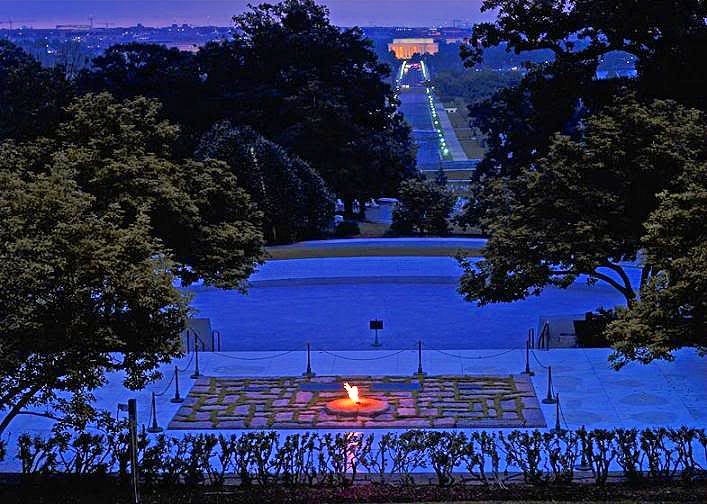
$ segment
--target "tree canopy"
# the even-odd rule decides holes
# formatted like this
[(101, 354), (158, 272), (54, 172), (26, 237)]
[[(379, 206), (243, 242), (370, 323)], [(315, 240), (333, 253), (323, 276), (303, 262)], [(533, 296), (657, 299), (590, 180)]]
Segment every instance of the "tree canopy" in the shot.
[(456, 197), (441, 184), (435, 181), (411, 179), (402, 182), (399, 194), (399, 201), (394, 208), (391, 232), (399, 234), (411, 234), (415, 233), (435, 235), (447, 235), (449, 231), (449, 220), (455, 203)]
[(472, 71), (455, 70), (434, 73), (433, 82), (436, 92), (442, 101), (451, 101), (457, 98), (461, 98), (468, 104), (478, 103), (488, 99), (501, 89), (514, 86), (518, 84), (522, 76), (520, 72), (486, 70)]
[(330, 23), (327, 9), (309, 0), (288, 0), (278, 4), (262, 4), (235, 18), (234, 40), (209, 44), (197, 55), (204, 75), (207, 100), (219, 119), (227, 119), (235, 124), (247, 125), (309, 163), (345, 203), (350, 214), (354, 199), (365, 200), (397, 189), (399, 182), (414, 172), (414, 153), (409, 129), (396, 109), (397, 104), (391, 86), (383, 81), (390, 73), (390, 68), (379, 63), (370, 43), (359, 29), (339, 29)]
[[(703, 113), (668, 101), (656, 101), (646, 106), (627, 96), (585, 120), (580, 140), (558, 134), (553, 139), (547, 155), (513, 177), (497, 177), (485, 182), (485, 211), (478, 222), (489, 232), (490, 238), (484, 252), (485, 259), (477, 263), (466, 262), (460, 289), (468, 299), (483, 303), (513, 301), (540, 292), (547, 284), (566, 288), (581, 274), (587, 275), (592, 283), (602, 279), (618, 290), (632, 307), (640, 289), (656, 281), (652, 278), (662, 270), (643, 251), (646, 246), (646, 227), (661, 204), (658, 194), (670, 195), (679, 190), (685, 179), (698, 174), (706, 158), (704, 138), (707, 131)], [(625, 268), (626, 263), (640, 261), (642, 270), (640, 285), (633, 284)]]
[[(466, 65), (471, 67), (483, 60), (484, 49), (501, 45), (516, 53), (545, 50), (551, 53), (546, 63), (527, 63), (528, 72), (519, 85), (501, 90), (488, 101), (471, 106), (471, 117), (488, 139), (488, 154), (479, 166), (477, 178), (487, 174), (514, 174), (523, 166), (534, 162), (545, 154), (554, 133), (576, 134), (579, 121), (610, 103), (619, 88), (628, 87), (637, 92), (639, 100), (672, 99), (689, 106), (705, 109), (704, 90), (707, 85), (704, 65), (699, 63), (701, 50), (707, 42), (707, 28), (703, 23), (704, 13), (701, 0), (677, 0), (669, 2), (638, 2), (634, 0), (588, 0), (529, 2), (510, 0), (485, 0), (483, 10), (497, 9), (496, 22), (475, 24), (470, 41), (462, 50)], [(638, 78), (598, 80), (595, 73), (602, 58), (614, 51), (625, 51), (637, 57)], [(666, 85), (666, 75), (671, 75), (670, 85)]]
[(218, 287), (241, 288), (264, 254), (260, 214), (226, 163), (209, 158), (202, 161), (173, 157), (172, 150), (179, 128), (161, 117), (160, 103), (143, 97), (119, 101), (106, 93), (79, 97), (64, 110), (65, 118), (51, 137), (0, 143), (0, 283), (0, 335), (0, 433), (20, 413), (41, 414), (78, 424), (92, 418), (91, 392), (105, 382), (105, 372), (124, 371), (126, 387), (139, 388), (156, 377), (156, 366), (179, 354), (178, 337), (188, 317), (188, 299), (174, 285), (178, 277), (185, 285), (198, 279)]
[[(499, 90), (490, 99), (470, 106), (471, 117), (487, 139), (487, 153), (473, 176), (469, 201), (462, 222), (480, 226), (491, 236), (485, 252), (486, 260), (476, 265), (466, 262), (460, 289), (469, 300), (485, 303), (516, 300), (541, 291), (547, 285), (566, 287), (580, 274), (587, 274), (591, 282), (605, 281), (620, 291), (629, 306), (625, 320), (639, 313), (638, 295), (665, 275), (646, 257), (645, 227), (660, 204), (657, 194), (674, 194), (683, 175), (704, 164), (704, 106), (705, 70), (699, 55), (707, 37), (702, 1), (651, 2), (588, 0), (529, 2), (486, 0), (482, 8), (497, 10), (496, 22), (477, 24), (463, 52), (468, 67), (480, 62), (486, 48), (502, 45), (514, 52), (545, 50), (553, 54), (545, 63), (527, 63), (527, 71), (519, 85)], [(603, 58), (615, 51), (625, 51), (637, 57), (637, 77), (629, 79), (598, 79), (596, 71)], [(624, 333), (626, 344), (622, 349), (616, 324), (612, 340), (625, 359), (663, 357), (670, 351), (627, 350), (641, 339)], [(626, 261), (638, 263), (642, 274), (636, 286), (624, 268)], [(683, 332), (684, 339), (675, 338), (664, 349), (692, 343), (695, 339)], [(643, 319), (654, 330), (642, 332), (643, 344), (661, 332)], [(673, 315), (690, 311), (669, 309)], [(667, 75), (674, 79), (666, 86)]]
[(90, 68), (82, 71), (77, 80), (77, 87), (81, 93), (93, 93), (108, 92), (118, 99), (134, 98), (139, 96), (157, 99), (162, 103), (164, 115), (179, 126), (187, 141), (183, 152), (188, 155), (190, 147), (198, 136), (199, 132), (210, 125), (209, 116), (200, 108), (204, 105), (199, 98), (201, 79), (195, 55), (192, 53), (155, 44), (129, 43), (114, 45), (92, 60)]
[(647, 362), (657, 358), (669, 359), (672, 351), (685, 345), (695, 345), (704, 354), (707, 349), (707, 322), (705, 318), (707, 311), (707, 233), (704, 226), (707, 221), (707, 167), (703, 160), (702, 164), (690, 163), (674, 183), (675, 188), (671, 191), (663, 191), (657, 195), (658, 204), (647, 220), (645, 226), (646, 232), (642, 239), (646, 263), (651, 265), (654, 274), (641, 288), (640, 297), (629, 310), (622, 310), (617, 321), (611, 324), (608, 330), (608, 337), (616, 349), (612, 359), (615, 366), (619, 367), (632, 360)]
[(327, 9), (310, 0), (287, 0), (276, 4), (261, 3), (234, 18), (234, 39), (206, 44), (194, 55), (150, 44), (128, 44), (113, 46), (79, 77), (79, 90), (95, 92), (107, 91), (120, 98), (144, 96), (162, 100), (167, 118), (181, 126), (180, 155), (188, 158), (198, 145), (200, 137), (217, 122), (227, 121), (237, 127), (249, 127), (310, 165), (345, 203), (348, 215), (352, 215), (354, 198), (362, 201), (385, 194), (394, 194), (402, 180), (415, 174), (414, 148), (409, 128), (398, 111), (394, 92), (386, 81), (391, 68), (379, 62), (370, 42), (359, 28), (341, 29), (330, 23)]
[[(638, 57), (639, 87), (645, 94), (645, 98), (673, 98), (688, 105), (704, 109), (705, 101), (703, 90), (707, 73), (703, 65), (699, 64), (707, 38), (707, 29), (704, 22), (704, 3), (700, 0), (674, 0), (662, 2), (641, 2), (637, 0), (548, 0), (540, 2), (523, 2), (515, 0), (485, 0), (481, 6), (484, 11), (495, 9), (498, 14), (495, 22), (476, 24), (464, 54), (468, 59), (466, 65), (473, 65), (482, 58), (484, 49), (505, 43), (508, 50), (517, 53), (535, 50), (550, 50), (559, 66), (557, 70), (567, 66), (596, 68), (601, 57), (613, 51), (625, 51)], [(666, 85), (666, 75), (671, 75), (670, 85)]]
[(14, 172), (3, 166), (0, 170), (0, 261), (0, 362), (0, 434), (16, 416), (30, 410), (36, 413), (46, 406), (48, 416), (80, 423), (91, 417), (91, 391), (106, 382), (105, 372), (125, 371), (125, 385), (132, 389), (139, 388), (153, 377), (156, 364), (167, 361), (178, 352), (177, 337), (184, 325), (187, 312), (186, 300), (173, 285), (169, 253), (151, 232), (148, 216), (141, 212), (127, 225), (120, 225), (125, 217), (117, 205), (110, 205), (105, 212), (95, 213), (96, 198), (80, 190), (76, 182), (67, 177), (67, 172), (56, 169), (46, 173)]
[(171, 153), (179, 128), (162, 118), (159, 102), (144, 98), (116, 101), (108, 93), (78, 97), (67, 109), (67, 120), (59, 126), (56, 140), (5, 145), (0, 165), (10, 170), (16, 165), (25, 165), (39, 173), (65, 172), (76, 181), (80, 189), (94, 196), (96, 211), (103, 212), (117, 204), (122, 211), (126, 226), (143, 210), (149, 217), (154, 234), (176, 256), (175, 271), (185, 284), (201, 279), (219, 287), (240, 288), (263, 256), (263, 239), (260, 227), (260, 214), (225, 163), (214, 160), (175, 159)]
[(263, 232), (269, 243), (284, 243), (317, 237), (331, 225), (335, 202), (324, 181), (307, 163), (286, 153), (283, 148), (269, 141), (249, 128), (237, 128), (227, 122), (221, 122), (214, 125), (203, 137), (196, 153), (198, 159), (217, 159), (226, 162), (231, 172), (250, 195), (263, 213)]
[(71, 85), (64, 79), (61, 69), (44, 69), (39, 63), (17, 46), (6, 40), (0, 40), (0, 140), (11, 138), (21, 140), (49, 134), (61, 118), (62, 109), (72, 97)]

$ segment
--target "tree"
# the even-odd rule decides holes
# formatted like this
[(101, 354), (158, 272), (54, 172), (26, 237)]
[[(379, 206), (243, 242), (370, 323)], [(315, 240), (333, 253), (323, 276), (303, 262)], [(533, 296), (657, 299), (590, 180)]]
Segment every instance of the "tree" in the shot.
[(354, 198), (363, 201), (396, 188), (400, 181), (414, 173), (414, 155), (409, 129), (396, 109), (397, 103), (392, 89), (384, 80), (390, 74), (390, 68), (379, 63), (369, 41), (358, 28), (340, 29), (330, 24), (327, 9), (317, 5), (311, 0), (287, 0), (277, 4), (262, 4), (234, 18), (236, 28), (233, 41), (207, 44), (198, 55), (199, 64), (204, 74), (207, 106), (219, 116), (214, 119), (227, 119), (236, 124), (249, 126), (310, 164), (345, 203), (347, 215), (352, 216)]
[(393, 220), (391, 231), (398, 234), (408, 234), (417, 233), (439, 235), (445, 235), (449, 233), (449, 224), (448, 220), (454, 207), (455, 199), (454, 195), (443, 186), (431, 181), (411, 179), (404, 181), (401, 185), (399, 193), (399, 201), (396, 205), (393, 212)]
[(434, 182), (438, 185), (444, 187), (446, 186), (448, 182), (448, 178), (444, 169), (443, 169), (441, 163), (435, 174)]
[[(487, 248), (488, 259), (475, 266), (466, 261), (460, 290), (471, 300), (482, 302), (510, 301), (538, 293), (547, 285), (567, 286), (581, 273), (588, 274), (591, 282), (604, 280), (621, 292), (632, 310), (639, 289), (646, 286), (656, 272), (646, 263), (639, 286), (632, 285), (620, 261), (635, 260), (642, 250), (643, 225), (658, 204), (655, 194), (662, 191), (673, 192), (675, 181), (690, 163), (700, 163), (704, 155), (704, 140), (696, 140), (696, 132), (704, 136), (704, 118), (696, 111), (679, 107), (677, 103), (704, 109), (705, 69), (698, 61), (707, 34), (701, 0), (644, 3), (633, 0), (591, 0), (527, 2), (508, 0), (485, 0), (483, 10), (497, 9), (497, 21), (475, 25), (469, 44), (462, 50), (468, 67), (481, 62), (485, 49), (501, 45), (518, 54), (533, 51), (551, 51), (546, 62), (526, 64), (528, 70), (518, 86), (499, 90), (490, 99), (469, 108), (474, 121), (487, 139), (487, 153), (475, 172), (462, 223), (476, 225), (492, 236)], [(636, 57), (638, 74), (636, 79), (596, 79), (596, 70), (602, 59), (616, 51), (624, 51)], [(615, 104), (616, 97), (635, 92), (637, 110)], [(665, 73), (657, 74), (653, 69), (671, 69), (677, 82), (665, 85)], [(656, 98), (676, 101), (650, 103)]]
[(20, 414), (37, 414), (81, 425), (92, 417), (92, 391), (106, 382), (105, 372), (124, 371), (126, 387), (136, 390), (155, 377), (154, 368), (178, 354), (178, 336), (184, 325), (188, 311), (186, 298), (173, 286), (169, 253), (153, 235), (147, 214), (139, 212), (129, 225), (122, 226), (125, 217), (117, 205), (110, 205), (101, 215), (95, 212), (96, 198), (84, 192), (58, 168), (49, 173), (13, 172), (4, 167), (0, 171), (0, 262), (0, 364), (0, 435)]
[(480, 103), (488, 99), (501, 89), (518, 85), (523, 75), (517, 71), (478, 70), (472, 72), (460, 70), (448, 71), (434, 73), (433, 83), (436, 91), (442, 101), (451, 101), (457, 98), (461, 98), (468, 104)]
[[(468, 300), (476, 300), (481, 303), (513, 301), (541, 291), (547, 284), (566, 288), (581, 274), (587, 274), (592, 282), (605, 281), (619, 291), (630, 305), (635, 300), (638, 286), (633, 285), (623, 266), (626, 261), (636, 261), (643, 246), (644, 226), (649, 216), (658, 207), (657, 192), (674, 190), (676, 182), (690, 165), (705, 158), (705, 117), (697, 110), (685, 108), (669, 101), (657, 101), (650, 105), (642, 105), (630, 98), (625, 98), (586, 121), (582, 139), (577, 141), (561, 134), (555, 137), (548, 153), (536, 166), (527, 167), (516, 177), (497, 178), (489, 183), (487, 211), (481, 220), (483, 227), (489, 230), (490, 238), (484, 252), (485, 259), (476, 264), (464, 262), (465, 271), (460, 288)], [(644, 263), (640, 284), (645, 284), (654, 272), (652, 263)]]
[[(625, 88), (635, 90), (642, 101), (658, 98), (677, 100), (684, 104), (704, 109), (705, 70), (699, 61), (707, 30), (703, 22), (703, 9), (699, 0), (676, 0), (672, 2), (637, 2), (633, 0), (589, 0), (526, 2), (507, 0), (485, 0), (482, 10), (497, 9), (496, 22), (475, 24), (469, 43), (463, 47), (462, 54), (468, 67), (482, 63), (488, 48), (504, 47), (507, 51), (527, 55), (527, 72), (518, 86), (502, 89), (485, 101), (470, 106), (470, 115), (487, 140), (487, 152), (474, 174), (471, 199), (476, 204), (469, 206), (464, 223), (478, 225), (479, 216), (486, 211), (483, 179), (501, 176), (516, 176), (520, 170), (547, 154), (553, 135), (557, 132), (577, 137), (582, 119), (600, 110)], [(604, 57), (616, 51), (625, 51), (637, 57), (638, 79), (596, 80), (596, 71)], [(663, 81), (667, 73), (655, 74), (651, 68), (672, 68), (679, 81), (666, 86)], [(546, 51), (545, 62), (540, 62), (531, 55), (539, 51)]]
[(76, 181), (80, 189), (94, 196), (96, 212), (107, 212), (114, 204), (121, 208), (125, 227), (133, 222), (142, 211), (148, 215), (154, 234), (175, 256), (174, 270), (186, 285), (200, 278), (208, 284), (229, 288), (243, 288), (246, 280), (263, 256), (263, 243), (259, 213), (226, 165), (214, 160), (199, 162), (189, 159), (175, 159), (171, 151), (179, 130), (176, 126), (161, 118), (160, 104), (154, 100), (139, 98), (119, 102), (106, 93), (96, 95), (86, 95), (76, 100), (67, 108), (68, 120), (61, 124), (55, 141), (8, 145), (3, 148), (5, 152), (0, 158), (0, 166), (12, 171), (14, 164), (27, 165), (39, 173), (65, 172)]
[(203, 137), (196, 154), (198, 159), (216, 159), (224, 161), (263, 213), (263, 233), (270, 243), (286, 243), (318, 236), (331, 224), (334, 211), (334, 199), (323, 180), (308, 164), (297, 158), (288, 155), (283, 148), (269, 141), (249, 128), (237, 128), (227, 122), (216, 123)]
[[(484, 0), (482, 11), (497, 10), (496, 22), (477, 24), (463, 52), (469, 67), (482, 60), (484, 49), (506, 43), (506, 49), (517, 54), (525, 51), (550, 50), (559, 69), (584, 66), (595, 69), (602, 57), (613, 51), (625, 51), (637, 57), (639, 74), (638, 85), (643, 98), (673, 98), (685, 104), (703, 109), (706, 104), (703, 91), (707, 74), (703, 65), (699, 64), (707, 37), (707, 28), (704, 22), (704, 4), (702, 0), (674, 0), (662, 2), (642, 2), (634, 0), (548, 0), (537, 2), (520, 2), (516, 0)], [(665, 84), (665, 75), (671, 75), (670, 85)]]
[(187, 154), (198, 138), (199, 133), (211, 124), (209, 114), (203, 108), (204, 103), (200, 96), (201, 86), (201, 78), (194, 54), (155, 44), (129, 43), (113, 45), (100, 55), (93, 59), (90, 67), (81, 72), (78, 78), (78, 88), (82, 93), (90, 92), (94, 93), (107, 92), (119, 99), (135, 98), (139, 96), (158, 99), (162, 103), (165, 116), (182, 127), (182, 133), (188, 137), (184, 150)]
[(43, 69), (39, 63), (15, 45), (5, 40), (0, 40), (0, 140), (11, 138), (22, 140), (50, 133), (61, 118), (62, 107), (68, 103), (72, 96), (71, 86), (66, 82), (60, 69)]
[(650, 265), (654, 273), (641, 289), (639, 298), (629, 310), (622, 310), (617, 321), (610, 325), (607, 334), (615, 349), (612, 360), (615, 367), (620, 367), (633, 360), (648, 362), (657, 358), (671, 359), (673, 350), (686, 345), (695, 345), (704, 354), (707, 349), (707, 328), (705, 316), (707, 312), (707, 235), (704, 224), (707, 220), (707, 164), (690, 163), (678, 180), (678, 188), (672, 192), (661, 192), (658, 196), (658, 207), (651, 213), (645, 225), (646, 233), (643, 238), (645, 262)]

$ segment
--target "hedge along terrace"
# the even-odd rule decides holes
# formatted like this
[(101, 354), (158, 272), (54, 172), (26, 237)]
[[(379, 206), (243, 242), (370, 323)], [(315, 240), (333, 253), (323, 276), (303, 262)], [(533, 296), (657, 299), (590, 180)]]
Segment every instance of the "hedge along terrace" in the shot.
[[(285, 436), (271, 431), (246, 432), (239, 435), (188, 434), (181, 438), (162, 435), (152, 437), (143, 432), (138, 435), (137, 457), (142, 485), (146, 489), (184, 487), (216, 490), (226, 488), (344, 488), (369, 483), (403, 486), (465, 486), (471, 483), (490, 485), (515, 482), (533, 486), (561, 486), (575, 481), (592, 482), (599, 487), (616, 478), (631, 483), (681, 480), (690, 483), (704, 478), (707, 449), (705, 429), (678, 428), (554, 431), (463, 432), (415, 430), (379, 435), (356, 433), (298, 433)], [(130, 473), (130, 450), (127, 424), (106, 415), (92, 432), (56, 429), (50, 437), (35, 437), (25, 434), (18, 439), (17, 457), (21, 464), (21, 481), (28, 483), (59, 475), (90, 476), (89, 480), (105, 475), (125, 484)]]

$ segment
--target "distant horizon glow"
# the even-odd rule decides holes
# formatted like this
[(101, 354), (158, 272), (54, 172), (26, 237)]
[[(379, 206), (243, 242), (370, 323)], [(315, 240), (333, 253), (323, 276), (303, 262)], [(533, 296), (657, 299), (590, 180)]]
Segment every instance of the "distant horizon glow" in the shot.
[[(248, 3), (259, 4), (262, 0), (0, 0), (0, 28), (8, 28), (11, 20), (14, 29), (23, 26), (37, 28), (52, 28), (60, 24), (89, 24), (91, 18), (95, 27), (125, 27), (139, 24), (155, 27), (186, 24), (197, 26), (232, 26), (232, 16), (245, 11)], [(403, 26), (414, 27), (464, 25), (493, 19), (493, 12), (480, 13), (481, 0), (316, 0), (329, 8), (332, 22), (339, 26)], [(270, 4), (278, 0), (269, 0)]]

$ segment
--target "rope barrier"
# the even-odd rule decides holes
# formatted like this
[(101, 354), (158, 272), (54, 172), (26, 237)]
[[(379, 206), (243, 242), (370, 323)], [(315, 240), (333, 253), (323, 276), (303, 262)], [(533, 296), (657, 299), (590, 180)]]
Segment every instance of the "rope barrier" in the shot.
[[(558, 409), (559, 409), (562, 420), (564, 422), (565, 426), (566, 429), (569, 430), (569, 425), (564, 415), (564, 410), (562, 406), (562, 404), (558, 404)], [(553, 386), (553, 391), (556, 397), (558, 396), (558, 392), (554, 385)]]
[(188, 362), (184, 368), (182, 369), (181, 370), (178, 366), (177, 368), (178, 372), (182, 373), (187, 372), (192, 363), (194, 358), (194, 354), (193, 351), (190, 355), (190, 358)]
[(169, 389), (173, 383), (174, 381), (174, 374), (172, 374), (172, 376), (169, 382), (165, 387), (160, 393), (155, 393), (155, 397), (159, 397), (165, 394)]
[[(160, 397), (166, 393), (174, 382), (175, 376), (173, 373), (170, 380), (161, 392), (155, 394), (156, 397)], [(184, 373), (188, 371), (193, 361), (194, 357), (194, 353), (192, 352), (189, 360), (186, 365), (183, 369), (177, 368), (178, 373)]]
[(239, 357), (231, 355), (224, 354), (219, 352), (210, 352), (213, 354), (218, 356), (235, 360), (251, 361), (255, 361), (272, 359), (282, 357), (291, 354), (295, 352), (295, 350), (290, 350), (292, 351), (288, 351), (273, 355), (261, 357)]
[(322, 350), (318, 352), (346, 360), (357, 361), (370, 361), (381, 360), (387, 358), (396, 356), (404, 352), (408, 352), (414, 349), (403, 349), (396, 352), (383, 356), (376, 357), (370, 358), (360, 358), (348, 357), (337, 354), (328, 351)]
[(484, 356), (464, 356), (450, 353), (442, 350), (434, 349), (426, 349), (429, 351), (433, 351), (447, 356), (456, 358), (460, 359), (475, 360), (479, 360), (489, 358), (493, 358), (498, 357), (522, 349), (522, 346), (517, 348), (513, 348), (497, 354), (488, 355)]
[(538, 365), (544, 369), (546, 369), (549, 367), (547, 366), (542, 364), (535, 354), (535, 353), (536, 352), (532, 351), (530, 352), (537, 363)]

